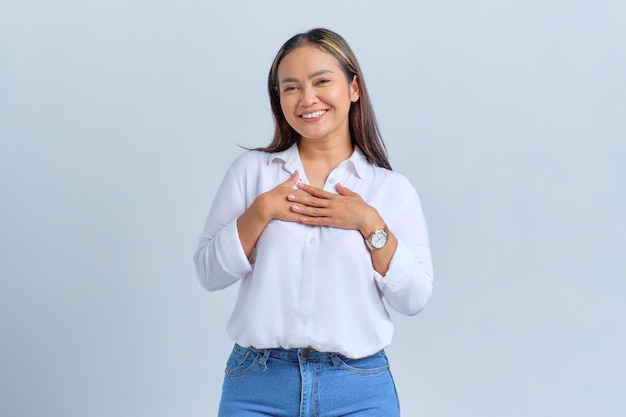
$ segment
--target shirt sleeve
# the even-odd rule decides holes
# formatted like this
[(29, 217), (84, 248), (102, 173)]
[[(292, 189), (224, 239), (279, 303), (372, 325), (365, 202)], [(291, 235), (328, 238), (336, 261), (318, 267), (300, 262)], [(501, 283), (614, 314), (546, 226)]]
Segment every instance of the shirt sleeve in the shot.
[(196, 250), (194, 258), (197, 275), (203, 287), (209, 291), (218, 290), (227, 287), (242, 278), (252, 270), (251, 262), (247, 259), (240, 241), (237, 228), (237, 219), (246, 210), (246, 203), (243, 188), (243, 176), (236, 161), (229, 169), (215, 197)]
[(408, 197), (400, 207), (398, 214), (387, 219), (390, 230), (396, 237), (398, 241), (398, 245), (390, 263), (390, 267), (384, 277), (374, 270), (375, 279), (379, 288), (391, 307), (404, 315), (415, 315), (421, 311), (432, 294), (433, 286), (433, 272), (427, 227), (422, 210), (420, 201), (415, 189), (411, 186), (411, 191), (407, 193)]

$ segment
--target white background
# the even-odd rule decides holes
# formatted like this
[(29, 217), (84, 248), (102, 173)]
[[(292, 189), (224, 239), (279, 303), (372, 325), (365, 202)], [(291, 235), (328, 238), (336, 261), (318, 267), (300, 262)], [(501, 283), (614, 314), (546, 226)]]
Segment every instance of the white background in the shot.
[(620, 0), (580, 1), (552, 0), (357, 2), (101, 0), (0, 0), (0, 415), (10, 417), (149, 417), (215, 415), (225, 361), (231, 347), (224, 330), (237, 288), (207, 294), (196, 280), (192, 256), (214, 194), (230, 162), (243, 150), (236, 145), (263, 146), (271, 140), (272, 120), (265, 87), (268, 68), (279, 46), (293, 34), (322, 25), (346, 36), (361, 62), (394, 168), (408, 177), (420, 193), (430, 230), (435, 272), (435, 294), (424, 312), (412, 319), (395, 315), (396, 337), (388, 350), (405, 417), (623, 416), (626, 411), (625, 249), (626, 157), (626, 3)]

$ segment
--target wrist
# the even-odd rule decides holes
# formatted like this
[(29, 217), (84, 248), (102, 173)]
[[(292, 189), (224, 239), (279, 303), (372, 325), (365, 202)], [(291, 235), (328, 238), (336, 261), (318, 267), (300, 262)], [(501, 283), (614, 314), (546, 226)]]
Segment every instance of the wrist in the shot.
[(381, 249), (387, 245), (390, 236), (390, 232), (386, 224), (382, 228), (374, 230), (369, 236), (364, 239), (367, 247), (370, 251), (374, 251), (380, 249)]
[(360, 232), (365, 239), (369, 237), (374, 231), (378, 230), (382, 230), (385, 226), (385, 222), (375, 209), (371, 216), (365, 218), (363, 224), (359, 228)]
[(249, 208), (250, 214), (252, 214), (252, 217), (256, 219), (256, 221), (265, 225), (269, 223), (273, 219), (273, 215), (270, 210), (268, 205), (263, 203), (263, 196), (257, 197)]

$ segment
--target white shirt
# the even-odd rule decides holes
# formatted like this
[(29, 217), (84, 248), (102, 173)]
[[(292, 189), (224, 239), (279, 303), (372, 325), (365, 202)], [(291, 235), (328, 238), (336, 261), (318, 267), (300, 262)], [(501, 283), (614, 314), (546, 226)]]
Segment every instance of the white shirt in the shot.
[(394, 329), (382, 298), (399, 313), (414, 315), (421, 311), (432, 293), (433, 279), (431, 259), (427, 229), (418, 195), (407, 179), (399, 174), (369, 163), (357, 147), (351, 157), (331, 172), (324, 187), (325, 191), (337, 193), (334, 185), (338, 182), (357, 193), (369, 204), (376, 208), (399, 242), (385, 277), (374, 271), (370, 253), (359, 231), (304, 225), (298, 223), (272, 220), (262, 233), (250, 259), (246, 257), (238, 236), (236, 220), (258, 196), (284, 182), (298, 169), (302, 183), (308, 183), (296, 144), (286, 151), (275, 153), (248, 151), (238, 157), (230, 167), (216, 195), (195, 255), (195, 263), (200, 282), (209, 291), (222, 289), (236, 282), (240, 283), (237, 301), (227, 326), (228, 336), (241, 346), (261, 349), (311, 347), (319, 351), (337, 352), (351, 358), (358, 358), (374, 354), (390, 344)]

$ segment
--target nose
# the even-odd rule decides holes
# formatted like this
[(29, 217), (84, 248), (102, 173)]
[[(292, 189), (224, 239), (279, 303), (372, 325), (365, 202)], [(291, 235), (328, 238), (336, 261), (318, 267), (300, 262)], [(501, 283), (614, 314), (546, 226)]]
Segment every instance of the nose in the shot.
[(300, 105), (304, 107), (308, 107), (312, 105), (317, 103), (319, 100), (315, 92), (314, 88), (310, 87), (305, 87), (300, 91), (302, 91), (302, 95), (300, 98)]

